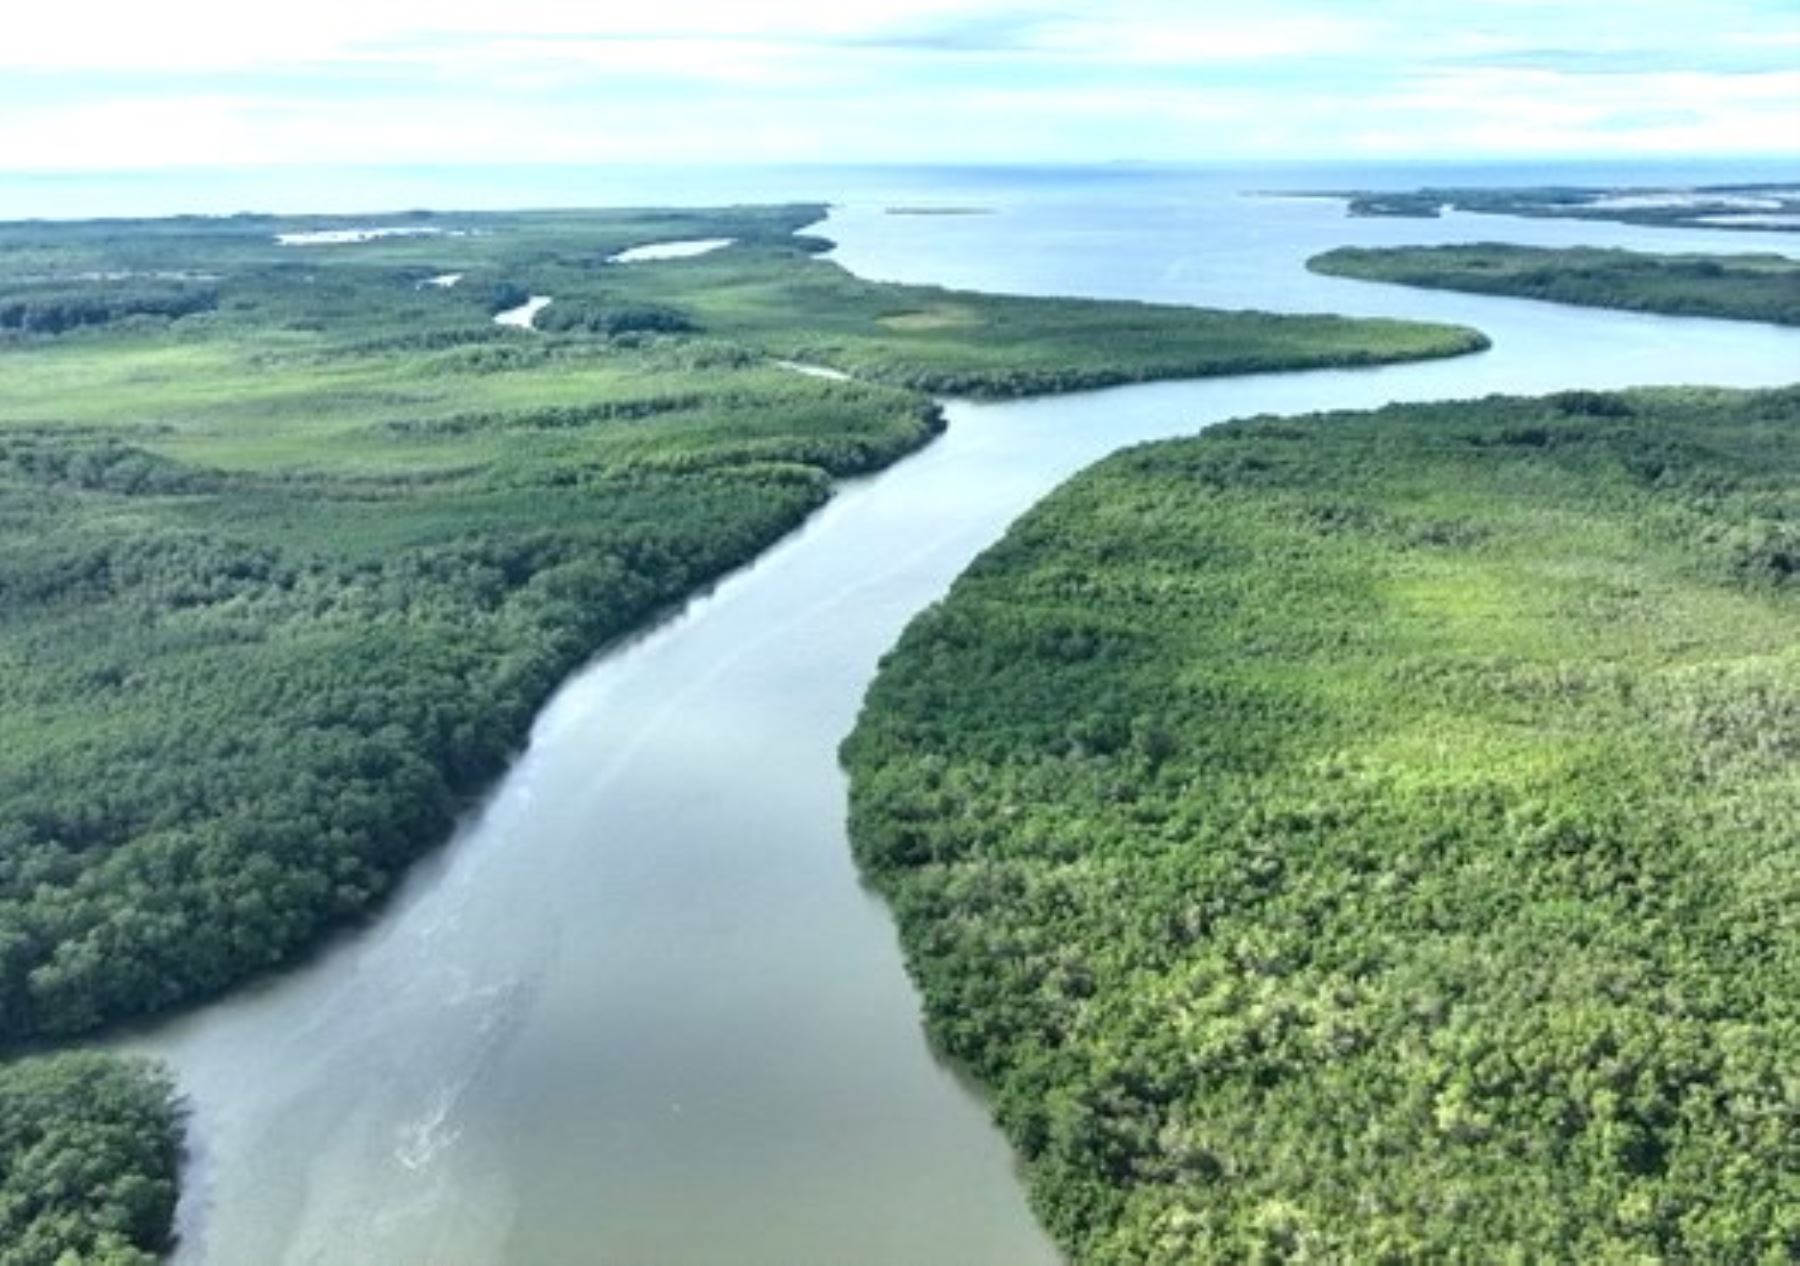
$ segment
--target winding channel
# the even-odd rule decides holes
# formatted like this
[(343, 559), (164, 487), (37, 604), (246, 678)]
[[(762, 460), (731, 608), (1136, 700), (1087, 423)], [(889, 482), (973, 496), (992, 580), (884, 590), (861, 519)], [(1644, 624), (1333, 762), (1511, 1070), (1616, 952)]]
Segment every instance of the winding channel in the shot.
[[(1351, 225), (1329, 204), (1258, 204), (1222, 195), (1200, 207), (1004, 203), (994, 216), (926, 219), (848, 207), (821, 229), (865, 275), (1265, 307), (1383, 313), (1462, 321), (1488, 330), (1496, 346), (1483, 356), (1413, 366), (1175, 383), (1004, 405), (950, 404), (948, 433), (920, 454), (843, 491), (799, 532), (656, 628), (602, 655), (564, 686), (537, 721), (528, 750), (448, 845), (415, 872), (380, 921), (292, 973), (130, 1041), (172, 1062), (193, 1111), (179, 1264), (779, 1266), (1054, 1263), (1030, 1216), (1008, 1152), (981, 1104), (927, 1049), (888, 913), (859, 886), (842, 828), (845, 785), (834, 755), (879, 660), (907, 622), (1019, 513), (1071, 473), (1118, 447), (1245, 414), (1649, 382), (1776, 383), (1800, 379), (1800, 330), (1554, 308), (1523, 302), (1393, 290), (1307, 276), (1299, 261), (1327, 245), (1457, 236), (1536, 240), (1570, 231), (1533, 223)], [(1632, 245), (1640, 231), (1581, 224), (1579, 240)], [(1723, 247), (1764, 248), (1737, 234)]]

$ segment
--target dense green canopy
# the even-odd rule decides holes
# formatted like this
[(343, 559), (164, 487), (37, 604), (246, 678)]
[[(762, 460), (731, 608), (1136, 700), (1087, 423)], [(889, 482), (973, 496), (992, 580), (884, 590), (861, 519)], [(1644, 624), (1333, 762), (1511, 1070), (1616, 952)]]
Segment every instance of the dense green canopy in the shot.
[[(825, 500), (836, 477), (876, 470), (927, 441), (941, 425), (936, 405), (907, 387), (949, 385), (987, 395), (1236, 368), (1356, 363), (1468, 351), (1480, 336), (1448, 327), (1224, 314), (1104, 303), (996, 299), (856, 281), (792, 234), (823, 210), (805, 207), (288, 220), (268, 217), (0, 225), (0, 1041), (74, 1034), (207, 996), (290, 959), (376, 906), (411, 860), (446, 836), (456, 809), (499, 772), (552, 688), (593, 651), (763, 549)], [(168, 1235), (175, 1129), (162, 1082), (138, 1067), (85, 1057), (0, 1066), (0, 1266), (138, 1263)], [(683, 238), (731, 238), (718, 256), (639, 267), (608, 262), (630, 245)], [(779, 355), (840, 364), (875, 382), (822, 382), (771, 363)], [(491, 318), (538, 295), (552, 298), (533, 331), (499, 328)]]
[(91, 1055), (61, 1055), (0, 1065), (0, 1266), (149, 1266), (166, 1245), (175, 1201), (179, 1127), (169, 1088), (162, 1075), (144, 1065)]
[(1375, 249), (1340, 248), (1309, 259), (1308, 268), (1321, 273), (1364, 280), (1672, 315), (1752, 320), (1800, 326), (1800, 262), (1783, 255), (1655, 255), (1615, 249), (1581, 248), (1546, 249), (1493, 243)]
[[(875, 470), (928, 440), (940, 423), (932, 401), (902, 386), (809, 379), (772, 363), (776, 355), (839, 363), (869, 378), (1000, 392), (1266, 363), (1304, 365), (1454, 352), (1479, 341), (1471, 331), (1432, 326), (1217, 313), (1102, 302), (1005, 299), (862, 282), (815, 256), (820, 242), (793, 236), (822, 209), (800, 206), (696, 211), (571, 212), (296, 221), (263, 217), (0, 226), (0, 301), (77, 314), (0, 323), (0, 870), (0, 1039), (73, 1033), (210, 994), (294, 955), (378, 902), (408, 862), (445, 836), (456, 808), (500, 770), (553, 686), (599, 646), (764, 548), (827, 498), (833, 477)], [(715, 255), (651, 264), (608, 262), (639, 242), (729, 238)], [(497, 327), (491, 317), (535, 294), (552, 298), (535, 332)], [(319, 242), (332, 230), (368, 240)]]
[(1786, 1263), (1800, 1258), (1800, 441), (1800, 391), (1569, 394), (1236, 424), (1111, 457), (1040, 504), (911, 627), (880, 673), (847, 751), (858, 857), (895, 907), (934, 1036), (985, 1084), (1028, 1167), (1035, 1205), (1078, 1263), (1114, 1266), (1221, 1261)]

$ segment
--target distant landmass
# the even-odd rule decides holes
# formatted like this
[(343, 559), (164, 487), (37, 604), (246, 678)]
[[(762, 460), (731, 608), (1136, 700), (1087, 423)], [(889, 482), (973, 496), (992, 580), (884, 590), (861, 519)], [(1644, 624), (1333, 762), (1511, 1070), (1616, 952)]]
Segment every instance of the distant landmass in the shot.
[(1595, 307), (1800, 325), (1800, 263), (1780, 254), (1670, 255), (1588, 247), (1549, 249), (1494, 243), (1428, 247), (1415, 246), (1384, 249), (1340, 248), (1311, 258), (1306, 266), (1317, 273), (1427, 288), (1510, 296)]
[(1351, 217), (1437, 218), (1447, 210), (1544, 218), (1570, 218), (1612, 221), (1653, 226), (1790, 231), (1800, 230), (1800, 182), (1690, 186), (1656, 186), (1614, 188), (1542, 186), (1508, 189), (1424, 188), (1413, 191), (1317, 191), (1302, 195), (1346, 199)]
[(885, 209), (885, 214), (893, 216), (976, 216), (994, 214), (991, 208), (961, 206), (890, 206)]

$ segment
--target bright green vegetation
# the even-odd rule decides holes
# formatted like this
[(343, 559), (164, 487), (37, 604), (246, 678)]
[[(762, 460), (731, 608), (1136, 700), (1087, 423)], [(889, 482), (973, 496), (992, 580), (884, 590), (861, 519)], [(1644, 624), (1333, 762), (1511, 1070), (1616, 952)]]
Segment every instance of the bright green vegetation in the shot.
[(1325, 194), (1347, 200), (1349, 215), (1369, 217), (1439, 218), (1446, 207), (1465, 212), (1544, 218), (1565, 218), (1613, 221), (1657, 227), (1690, 227), (1769, 231), (1800, 230), (1800, 185), (1763, 183), (1695, 187), (1590, 188), (1555, 186), (1516, 188), (1427, 188), (1415, 191), (1354, 191)]
[[(1461, 329), (1015, 299), (866, 284), (814, 256), (820, 243), (791, 236), (819, 207), (713, 211), (414, 216), (375, 220), (200, 219), (0, 226), (0, 312), (19, 313), (0, 337), (0, 1041), (70, 1034), (206, 996), (292, 958), (377, 905), (409, 862), (446, 835), (456, 810), (500, 771), (550, 690), (596, 648), (763, 549), (825, 500), (835, 477), (876, 469), (929, 440), (940, 422), (929, 398), (883, 382), (827, 383), (775, 367), (774, 355), (834, 363), (872, 379), (991, 393), (1250, 366), (1334, 364), (1467, 349), (1480, 337)], [(607, 264), (620, 248), (674, 238), (734, 238), (738, 245), (706, 257), (651, 264)], [(346, 245), (278, 246), (275, 233), (369, 226), (440, 230)], [(497, 328), (491, 316), (533, 294), (554, 296), (539, 332)]]
[(141, 1064), (84, 1054), (34, 1058), (0, 1066), (0, 1266), (148, 1266), (168, 1241), (175, 1202), (179, 1129), (170, 1089), (162, 1074)]
[[(771, 268), (767, 252), (729, 250), (672, 265), (632, 266), (613, 287), (630, 302), (676, 308), (708, 332), (751, 344), (777, 357), (834, 368), (867, 380), (943, 395), (996, 398), (1111, 386), (1146, 380), (1377, 363), (1462, 354), (1489, 346), (1474, 330), (1404, 322), (1201, 310), (1149, 304), (992, 296), (920, 286), (874, 285), (816, 260), (811, 267)], [(538, 293), (565, 294), (554, 277)]]
[(1484, 243), (1467, 245), (1378, 249), (1340, 248), (1312, 258), (1307, 265), (1314, 272), (1381, 282), (1667, 314), (1800, 324), (1800, 262), (1779, 255), (1653, 255), (1622, 250), (1587, 248), (1547, 249)]
[[(1480, 336), (1450, 328), (1221, 314), (1115, 304), (1013, 300), (859, 283), (793, 236), (818, 207), (715, 211), (403, 217), (372, 221), (205, 219), (0, 227), (0, 1045), (81, 1032), (204, 997), (293, 958), (372, 909), (515, 751), (550, 690), (594, 650), (763, 549), (825, 500), (836, 477), (878, 469), (929, 440), (941, 420), (920, 386), (993, 394), (1240, 368), (1356, 363), (1469, 350)], [(175, 1134), (164, 1085), (136, 1066), (86, 1057), (0, 1068), (0, 1264), (140, 1261), (167, 1237)], [(637, 266), (606, 263), (621, 248), (668, 239), (720, 237), (738, 244), (713, 256)], [(372, 225), (442, 231), (342, 245), (279, 246), (274, 234)], [(491, 317), (535, 294), (555, 297), (534, 331), (497, 328)], [(774, 356), (840, 364), (872, 382), (827, 383), (776, 367)]]
[[(874, 469), (926, 441), (938, 423), (928, 401), (889, 388), (816, 382), (772, 368), (757, 351), (702, 336), (579, 333), (551, 338), (493, 327), (489, 308), (511, 301), (498, 278), (427, 290), (386, 257), (426, 244), (331, 248), (261, 266), (228, 228), (209, 252), (206, 231), (163, 249), (157, 225), (121, 230), (87, 259), (89, 228), (13, 230), (84, 253), (77, 267), (102, 271), (180, 264), (219, 274), (217, 311), (168, 324), (131, 319), (59, 338), (22, 337), (0, 354), (0, 890), (0, 1037), (71, 1034), (201, 996), (286, 960), (379, 901), (408, 861), (446, 835), (458, 805), (499, 772), (551, 688), (598, 646), (765, 547), (825, 500), (833, 476)], [(615, 234), (653, 231), (601, 220), (587, 233), (521, 234), (522, 265), (551, 249), (611, 251)], [(504, 229), (431, 247), (493, 253)], [(792, 214), (730, 225), (740, 235), (790, 230)]]
[(1197, 439), (1133, 448), (1088, 470), (1031, 512), (908, 631), (879, 676), (846, 752), (858, 858), (895, 907), (935, 1038), (994, 1092), (999, 1117), (1027, 1162), (1036, 1207), (1078, 1263), (1132, 1265), (1218, 1261), (1787, 1263), (1800, 1258), (1800, 519), (1800, 388), (1773, 392), (1582, 393), (1224, 425)]

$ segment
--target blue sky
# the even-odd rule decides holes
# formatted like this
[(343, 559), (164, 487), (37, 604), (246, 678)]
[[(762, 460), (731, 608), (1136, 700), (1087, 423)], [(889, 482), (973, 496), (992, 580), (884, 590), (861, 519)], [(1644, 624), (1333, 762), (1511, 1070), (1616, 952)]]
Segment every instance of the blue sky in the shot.
[(813, 0), (298, 0), (286, 8), (237, 0), (56, 0), (15, 7), (0, 34), (0, 170), (41, 171), (312, 163), (1007, 161), (1800, 156), (1800, 0), (1263, 0), (1123, 0), (1110, 4), (1011, 3), (1006, 0)]

